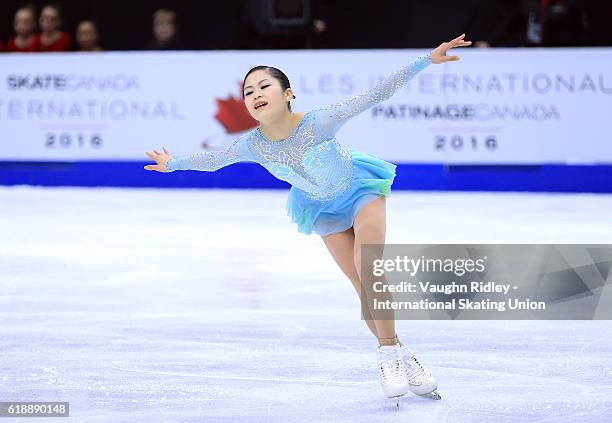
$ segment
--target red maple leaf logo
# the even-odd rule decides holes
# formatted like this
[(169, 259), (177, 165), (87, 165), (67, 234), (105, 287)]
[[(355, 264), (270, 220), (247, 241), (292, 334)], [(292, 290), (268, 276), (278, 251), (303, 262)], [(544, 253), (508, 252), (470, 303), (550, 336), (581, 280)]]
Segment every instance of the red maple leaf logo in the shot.
[[(257, 126), (257, 122), (249, 113), (246, 107), (241, 99), (230, 94), (227, 99), (215, 99), (218, 109), (214, 116), (220, 124), (221, 123), (229, 134), (244, 131), (253, 128)], [(239, 83), (239, 88), (242, 92), (242, 83)]]

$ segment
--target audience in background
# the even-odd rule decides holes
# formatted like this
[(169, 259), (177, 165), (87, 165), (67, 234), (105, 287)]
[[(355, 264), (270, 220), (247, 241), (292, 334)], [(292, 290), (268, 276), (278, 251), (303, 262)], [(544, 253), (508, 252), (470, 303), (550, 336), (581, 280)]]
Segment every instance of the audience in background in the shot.
[(588, 24), (583, 7), (577, 0), (500, 0), (496, 1), (483, 1), (475, 12), (474, 25), (472, 32), (475, 38), (474, 47), (568, 47), (585, 45)]
[(90, 52), (103, 50), (99, 44), (99, 35), (96, 24), (90, 20), (85, 20), (80, 23), (77, 27), (76, 34), (76, 39), (79, 51), (90, 51)]
[(55, 52), (70, 51), (71, 38), (68, 33), (61, 31), (62, 21), (61, 11), (59, 5), (55, 4), (47, 4), (41, 11), (39, 22), (41, 32), (38, 36), (39, 40), (40, 51), (45, 52)]
[(154, 38), (144, 47), (149, 50), (177, 50), (182, 48), (178, 35), (178, 29), (177, 18), (175, 12), (167, 9), (158, 9), (153, 15), (153, 20), (152, 31)]
[[(464, 30), (474, 41), (474, 47), (568, 47), (592, 45), (603, 45), (611, 39), (605, 17), (606, 4), (579, 0), (476, 0), (469, 10), (474, 12)], [(342, 30), (340, 7), (325, 0), (310, 0), (308, 9), (301, 0), (240, 0), (236, 15), (242, 27), (236, 48), (255, 48), (259, 49), (280, 48), (300, 49), (305, 48), (334, 48), (335, 34)], [(13, 21), (14, 35), (5, 44), (0, 39), (0, 52), (70, 51), (71, 45), (71, 36), (62, 30), (63, 17), (60, 6), (54, 3), (44, 6), (38, 19), (41, 33), (36, 34), (36, 9), (33, 5), (22, 6), (16, 10)], [(176, 50), (186, 48), (179, 36), (177, 16), (173, 10), (159, 9), (152, 16), (152, 38), (144, 47), (150, 50)], [(91, 20), (80, 21), (75, 31), (76, 51), (102, 51), (97, 25)]]
[(329, 6), (325, 0), (310, 0), (310, 8), (305, 8), (303, 2), (299, 0), (244, 0), (239, 19), (242, 27), (241, 40), (241, 48), (268, 49), (286, 49), (321, 48), (326, 37), (329, 33), (328, 17), (329, 13)]
[(588, 24), (585, 12), (577, 0), (541, 0), (542, 16), (542, 46), (549, 47), (580, 46), (585, 44)]
[(490, 1), (487, 0), (478, 2), (479, 6), (474, 9), (474, 16), (471, 24), (465, 31), (471, 33), (475, 40), (473, 46), (477, 48), (500, 47), (515, 47), (524, 46), (526, 42), (526, 9), (524, 6), (528, 0), (506, 0)]
[(14, 17), (14, 28), (15, 36), (10, 38), (5, 48), (9, 52), (35, 52), (40, 50), (39, 39), (35, 34), (36, 26), (36, 12), (33, 6), (24, 6), (17, 10)]

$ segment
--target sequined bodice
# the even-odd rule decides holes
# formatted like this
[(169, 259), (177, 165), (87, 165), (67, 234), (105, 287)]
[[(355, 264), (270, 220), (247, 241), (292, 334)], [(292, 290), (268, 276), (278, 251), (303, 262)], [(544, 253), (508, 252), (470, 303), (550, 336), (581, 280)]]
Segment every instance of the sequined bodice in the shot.
[(351, 157), (347, 150), (341, 146), (335, 138), (327, 139), (320, 131), (316, 124), (316, 113), (312, 111), (303, 116), (301, 121), (290, 136), (280, 141), (271, 141), (258, 129), (252, 131), (246, 141), (253, 158), (277, 178), (288, 182), (293, 186), (303, 190), (308, 198), (322, 201), (334, 198), (342, 193), (347, 188), (352, 174)]
[(407, 81), (431, 63), (431, 53), (420, 57), (389, 76), (370, 90), (339, 103), (325, 106), (312, 110), (304, 115), (298, 125), (287, 138), (277, 141), (269, 140), (258, 127), (241, 136), (225, 150), (204, 152), (172, 158), (167, 164), (168, 170), (194, 170), (213, 171), (238, 161), (252, 161), (260, 164), (276, 177), (303, 191), (311, 200), (328, 201), (340, 196), (350, 185), (353, 170), (350, 153), (336, 140), (335, 135), (342, 125), (352, 117), (374, 105), (388, 99)]

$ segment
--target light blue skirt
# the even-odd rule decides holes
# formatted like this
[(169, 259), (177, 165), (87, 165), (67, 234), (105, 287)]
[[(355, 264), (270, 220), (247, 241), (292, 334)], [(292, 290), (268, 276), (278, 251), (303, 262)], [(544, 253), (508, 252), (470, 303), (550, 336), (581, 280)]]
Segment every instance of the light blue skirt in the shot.
[(396, 165), (388, 162), (366, 153), (348, 147), (347, 151), (351, 154), (353, 169), (351, 184), (343, 194), (333, 200), (321, 201), (312, 200), (306, 197), (304, 191), (294, 187), (290, 189), (286, 205), (287, 213), (291, 220), (298, 225), (298, 232), (308, 234), (314, 233), (323, 236), (341, 232), (352, 227), (357, 214), (366, 203), (382, 196), (389, 197), (391, 190), (391, 186), (396, 175)]

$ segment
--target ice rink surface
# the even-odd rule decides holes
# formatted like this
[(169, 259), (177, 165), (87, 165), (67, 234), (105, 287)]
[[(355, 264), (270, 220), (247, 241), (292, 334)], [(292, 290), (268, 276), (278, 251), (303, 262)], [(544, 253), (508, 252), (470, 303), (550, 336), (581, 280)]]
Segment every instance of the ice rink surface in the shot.
[[(360, 318), (360, 303), (352, 286), (336, 266), (319, 236), (299, 234), (285, 213), (286, 191), (18, 187), (0, 187), (0, 290), (0, 401), (70, 401), (70, 418), (0, 418), (4, 421), (167, 422), (605, 422), (612, 422), (612, 321), (398, 321), (398, 335), (437, 376), (442, 402), (406, 394), (398, 411), (382, 393), (376, 366), (376, 341)], [(421, 193), (394, 191), (388, 200), (387, 243), (612, 243), (612, 195), (582, 194), (460, 193)]]

